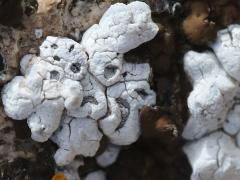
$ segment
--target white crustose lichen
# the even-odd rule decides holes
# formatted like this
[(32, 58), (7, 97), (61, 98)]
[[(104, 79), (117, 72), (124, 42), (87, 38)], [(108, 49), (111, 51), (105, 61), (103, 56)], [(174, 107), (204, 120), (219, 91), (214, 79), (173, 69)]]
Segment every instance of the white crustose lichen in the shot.
[[(19, 120), (27, 119), (28, 125), (32, 133), (32, 139), (41, 142), (47, 141), (49, 139), (55, 142), (59, 147), (55, 155), (55, 161), (60, 166), (64, 166), (71, 163), (77, 155), (81, 155), (85, 157), (94, 157), (99, 148), (101, 139), (105, 135), (109, 140), (109, 149), (98, 157), (98, 163), (104, 167), (114, 162), (116, 157), (112, 158), (107, 151), (111, 150), (114, 156), (117, 156), (120, 145), (127, 145), (136, 141), (140, 134), (139, 115), (139, 110), (145, 105), (153, 105), (156, 99), (155, 94), (150, 88), (148, 81), (150, 77), (151, 70), (148, 64), (136, 64), (126, 63), (123, 59), (123, 54), (145, 42), (154, 38), (158, 31), (158, 27), (151, 19), (151, 12), (149, 7), (145, 3), (136, 1), (127, 5), (119, 3), (111, 6), (105, 13), (99, 23), (94, 25), (87, 30), (83, 36), (81, 44), (67, 38), (48, 36), (40, 47), (40, 56), (30, 55), (24, 56), (21, 62), (21, 76), (17, 76), (3, 88), (2, 95), (2, 99), (5, 110), (8, 116), (14, 119)], [(104, 164), (101, 159), (106, 159), (111, 158)]]
[(184, 150), (187, 155), (193, 170), (191, 178), (193, 180), (238, 180), (240, 176), (240, 102), (240, 25), (231, 25), (226, 29), (219, 31), (216, 40), (211, 46), (213, 50), (200, 53), (192, 51), (185, 54), (184, 61), (184, 68), (193, 85), (193, 89), (188, 98), (188, 105), (190, 113), (190, 117), (184, 130), (183, 135), (184, 138), (192, 141), (185, 145)]

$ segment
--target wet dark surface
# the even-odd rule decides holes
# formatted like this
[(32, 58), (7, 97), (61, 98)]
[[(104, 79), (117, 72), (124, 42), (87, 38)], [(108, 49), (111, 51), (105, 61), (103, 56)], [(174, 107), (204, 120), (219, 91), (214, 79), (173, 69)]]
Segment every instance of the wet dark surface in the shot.
[(0, 24), (10, 26), (17, 27), (21, 25), (21, 22), (23, 14), (23, 9), (21, 5), (22, 0), (0, 0)]
[(1, 53), (0, 55), (0, 72), (4, 70), (5, 68), (5, 61), (3, 56), (2, 55)]

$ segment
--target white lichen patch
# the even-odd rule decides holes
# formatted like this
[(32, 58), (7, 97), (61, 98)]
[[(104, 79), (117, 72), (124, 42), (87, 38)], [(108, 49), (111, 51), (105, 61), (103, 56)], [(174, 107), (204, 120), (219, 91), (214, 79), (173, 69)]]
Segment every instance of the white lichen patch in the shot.
[(184, 150), (187, 155), (192, 166), (193, 170), (191, 177), (192, 180), (238, 180), (240, 176), (240, 163), (239, 159), (240, 155), (240, 149), (234, 141), (234, 138), (221, 131), (217, 131), (195, 142), (185, 145)]
[(215, 180), (237, 180), (240, 176), (239, 172), (240, 166), (239, 160), (240, 160), (240, 94), (240, 48), (240, 25), (231, 25), (226, 29), (218, 32), (217, 40), (211, 45), (213, 52), (208, 51), (200, 53), (192, 51), (188, 52), (184, 57), (184, 68), (193, 85), (193, 89), (188, 98), (188, 105), (190, 113), (190, 117), (183, 131), (183, 137), (188, 140), (192, 140), (184, 148), (193, 169), (192, 180), (206, 180), (210, 179)]
[(137, 140), (140, 134), (139, 110), (145, 105), (150, 105), (155, 103), (155, 93), (151, 90), (147, 81), (130, 81), (126, 82), (119, 83), (107, 89), (107, 93), (108, 105), (110, 112), (108, 116), (100, 120), (100, 126), (103, 131), (107, 136), (113, 144), (122, 145), (128, 145)]
[(84, 179), (85, 180), (106, 180), (106, 176), (104, 172), (100, 170), (96, 171), (95, 171), (88, 174)]
[(100, 21), (98, 25), (94, 25), (90, 28), (87, 31), (83, 36), (82, 41), (82, 46), (86, 49), (89, 56), (89, 70), (100, 82), (106, 86), (110, 86), (119, 81), (121, 77), (123, 58), (122, 53), (126, 53), (128, 51), (153, 38), (158, 30), (158, 27), (152, 22), (151, 17), (151, 11), (145, 3), (137, 2), (133, 2), (126, 6), (126, 5), (119, 3), (112, 6), (103, 16)]
[(229, 108), (232, 108), (233, 98), (236, 93), (238, 87), (238, 83), (231, 78), (221, 67), (218, 62), (214, 54), (210, 52), (199, 53), (191, 51), (185, 55), (184, 60), (185, 69), (186, 73), (190, 76), (193, 84), (193, 90), (190, 94), (188, 98), (188, 105), (190, 113), (190, 117), (186, 126), (183, 133), (183, 137), (187, 139), (196, 139), (200, 137), (221, 127), (226, 118)]
[(120, 147), (112, 144), (109, 144), (104, 152), (96, 157), (96, 161), (98, 165), (104, 168), (109, 166), (113, 164), (116, 160), (120, 151)]
[(61, 126), (60, 126), (59, 130), (56, 131), (54, 135), (51, 139), (60, 147), (57, 151), (55, 155), (55, 160), (58, 165), (63, 165), (68, 164), (74, 159), (76, 155), (80, 154), (84, 156), (85, 157), (91, 157), (95, 155), (99, 147), (101, 138), (102, 138), (102, 134), (98, 129), (97, 122), (96, 120), (80, 118), (64, 117), (63, 116), (63, 121)]
[[(77, 155), (88, 157), (94, 157), (99, 148), (101, 140), (103, 136), (107, 136), (112, 146), (117, 145), (127, 145), (136, 141), (140, 134), (139, 111), (144, 105), (153, 105), (156, 99), (155, 94), (150, 88), (148, 82), (150, 78), (151, 70), (148, 64), (132, 64), (124, 62), (123, 57), (123, 53), (135, 48), (141, 44), (154, 38), (157, 33), (158, 29), (157, 25), (151, 21), (151, 12), (149, 8), (145, 3), (139, 2), (134, 2), (127, 5), (118, 3), (110, 7), (103, 16), (99, 24), (94, 25), (84, 34), (82, 42), (78, 43), (72, 40), (67, 38), (48, 36), (40, 47), (40, 52), (39, 56), (30, 54), (23, 57), (20, 64), (22, 76), (17, 76), (3, 88), (2, 95), (2, 99), (5, 111), (9, 117), (19, 120), (27, 119), (28, 125), (32, 133), (32, 139), (41, 142), (47, 141), (49, 139), (55, 142), (59, 147), (54, 157), (56, 162), (60, 166), (64, 166), (72, 162)], [(109, 162), (101, 163), (104, 166), (113, 163), (117, 157), (119, 149), (110, 148), (109, 152), (106, 150), (97, 160), (108, 159)], [(109, 153), (113, 150), (113, 154)]]

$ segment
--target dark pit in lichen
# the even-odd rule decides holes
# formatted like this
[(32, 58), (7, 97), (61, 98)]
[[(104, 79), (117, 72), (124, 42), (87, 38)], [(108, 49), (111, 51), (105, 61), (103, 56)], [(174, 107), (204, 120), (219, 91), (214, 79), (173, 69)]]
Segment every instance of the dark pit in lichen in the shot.
[(81, 64), (79, 63), (73, 63), (70, 68), (72, 72), (76, 73), (80, 72), (81, 66)]

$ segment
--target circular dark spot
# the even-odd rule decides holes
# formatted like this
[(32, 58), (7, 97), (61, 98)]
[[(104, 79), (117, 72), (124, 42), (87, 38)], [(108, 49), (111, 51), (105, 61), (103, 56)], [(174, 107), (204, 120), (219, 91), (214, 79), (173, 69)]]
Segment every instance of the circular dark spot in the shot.
[(25, 9), (24, 13), (28, 16), (32, 15), (33, 14), (37, 11), (38, 7), (38, 3), (37, 0), (25, 0), (25, 5), (24, 3)]
[(110, 66), (105, 67), (104, 72), (104, 76), (106, 79), (110, 79), (111, 78), (116, 74), (118, 67), (112, 65), (108, 65)]
[(127, 72), (125, 72), (122, 74), (124, 78), (127, 76)]
[(77, 73), (79, 72), (81, 68), (81, 64), (79, 63), (73, 63), (70, 68), (72, 72)]
[(50, 74), (50, 79), (52, 79), (59, 80), (60, 76), (60, 73), (59, 72), (54, 70), (55, 71), (51, 71)]
[(97, 98), (95, 98), (92, 96), (86, 96), (82, 98), (84, 99), (83, 100), (81, 106), (83, 106), (87, 103), (89, 103), (97, 105), (98, 103), (96, 99)]
[(35, 12), (35, 9), (33, 7), (29, 6), (27, 8), (26, 6), (24, 13), (28, 16), (29, 16)]
[(56, 49), (58, 48), (57, 44), (53, 44), (52, 43), (51, 48)]
[(60, 61), (60, 58), (58, 56), (54, 56), (53, 59), (56, 61)]
[(141, 88), (135, 90), (138, 94), (140, 97), (144, 99), (148, 94), (147, 93), (144, 89), (139, 89)]

